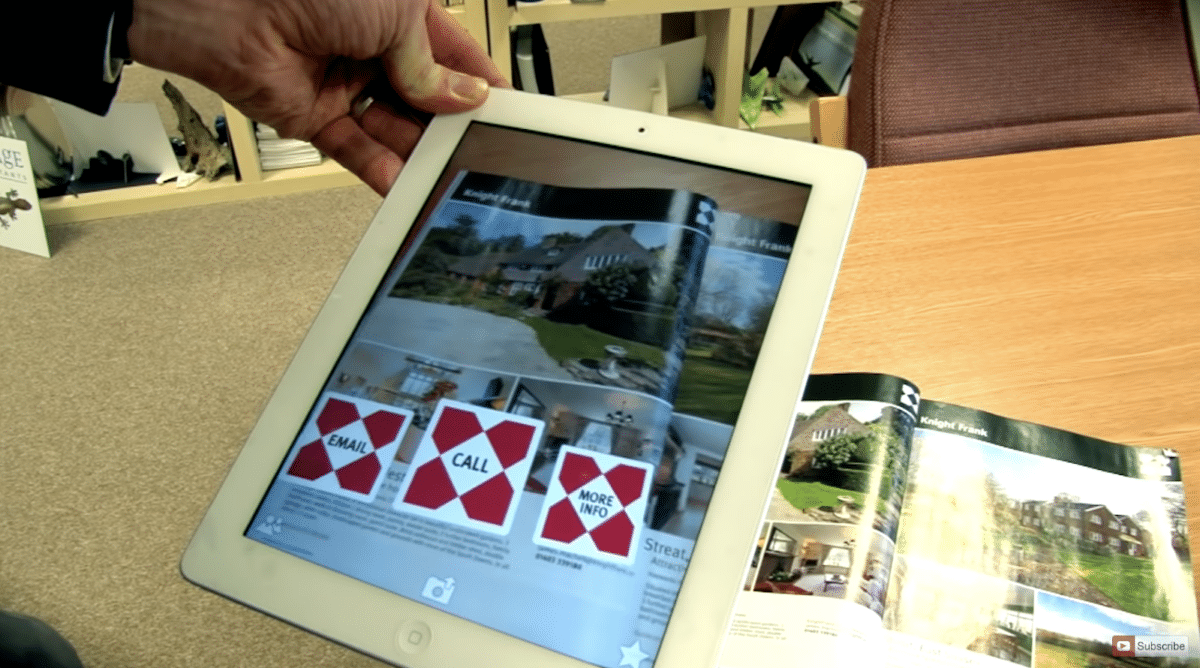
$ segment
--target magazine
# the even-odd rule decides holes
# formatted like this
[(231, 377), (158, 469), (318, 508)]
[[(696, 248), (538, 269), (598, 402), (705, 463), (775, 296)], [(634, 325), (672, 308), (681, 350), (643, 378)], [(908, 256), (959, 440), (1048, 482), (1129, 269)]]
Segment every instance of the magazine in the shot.
[(748, 568), (720, 665), (724, 668), (753, 668), (796, 660), (893, 667), (963, 666), (1092, 667), (1200, 665), (1200, 641), (1179, 460), (1172, 450), (1121, 445), (924, 398), (912, 382), (881, 374), (812, 375), (798, 408), (752, 561)]
[(657, 188), (573, 188), (463, 170), (456, 174), (397, 256), (340, 357), (245, 535), (352, 577), (597, 665), (650, 665), (658, 650), (733, 431), (796, 236), (798, 225), (729, 212), (703, 193)]

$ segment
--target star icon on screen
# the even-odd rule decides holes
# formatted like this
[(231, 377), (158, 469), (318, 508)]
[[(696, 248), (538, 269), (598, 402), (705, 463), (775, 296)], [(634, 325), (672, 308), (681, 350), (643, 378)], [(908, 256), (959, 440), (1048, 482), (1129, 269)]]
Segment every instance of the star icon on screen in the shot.
[(632, 668), (640, 668), (642, 661), (649, 657), (640, 647), (640, 640), (627, 647), (621, 646), (622, 658), (618, 666), (629, 666)]

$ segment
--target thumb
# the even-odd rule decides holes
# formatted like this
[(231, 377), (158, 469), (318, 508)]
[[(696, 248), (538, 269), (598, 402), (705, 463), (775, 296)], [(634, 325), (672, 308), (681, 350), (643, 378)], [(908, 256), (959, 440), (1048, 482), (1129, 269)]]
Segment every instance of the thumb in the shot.
[(383, 59), (391, 84), (407, 102), (417, 108), (434, 113), (463, 111), (481, 105), (488, 95), (488, 85), (486, 80), (450, 69), (434, 61), (425, 22), (423, 16), (421, 21), (414, 25), (402, 42), (390, 49)]

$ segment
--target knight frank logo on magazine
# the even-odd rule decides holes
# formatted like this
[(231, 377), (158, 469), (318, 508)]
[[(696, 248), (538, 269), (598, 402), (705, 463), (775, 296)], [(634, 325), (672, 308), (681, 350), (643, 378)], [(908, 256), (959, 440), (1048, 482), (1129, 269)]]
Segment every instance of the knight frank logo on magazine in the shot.
[(1145, 636), (1120, 635), (1112, 637), (1112, 656), (1117, 657), (1190, 657), (1188, 638), (1184, 636)]

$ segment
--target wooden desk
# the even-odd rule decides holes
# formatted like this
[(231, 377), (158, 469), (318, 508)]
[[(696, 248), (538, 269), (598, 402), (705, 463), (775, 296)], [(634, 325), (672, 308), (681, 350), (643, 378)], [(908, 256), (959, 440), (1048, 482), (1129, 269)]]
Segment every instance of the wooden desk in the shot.
[(1122, 443), (1176, 448), (1181, 455), (1193, 547), (1200, 545), (1200, 364), (1200, 135), (1184, 138), (870, 170), (814, 366), (814, 372), (877, 371), (903, 376), (918, 384), (925, 396)]

